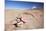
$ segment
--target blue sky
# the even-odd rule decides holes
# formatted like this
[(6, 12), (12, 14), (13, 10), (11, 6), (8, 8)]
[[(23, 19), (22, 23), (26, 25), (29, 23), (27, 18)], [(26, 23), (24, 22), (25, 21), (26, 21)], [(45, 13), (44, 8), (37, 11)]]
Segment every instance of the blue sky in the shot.
[(18, 1), (10, 1), (6, 0), (5, 3), (6, 9), (27, 9), (38, 8), (43, 8), (43, 3), (35, 2), (30, 2)]

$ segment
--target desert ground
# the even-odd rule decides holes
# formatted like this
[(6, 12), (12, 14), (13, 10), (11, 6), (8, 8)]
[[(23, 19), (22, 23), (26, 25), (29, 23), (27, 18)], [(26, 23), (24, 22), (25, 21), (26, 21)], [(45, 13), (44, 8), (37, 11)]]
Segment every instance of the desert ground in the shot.
[[(19, 29), (39, 29), (44, 27), (44, 12), (41, 10), (18, 10), (14, 9), (16, 10), (12, 9), (6, 9), (5, 12), (5, 31), (11, 31)], [(21, 16), (22, 18), (21, 19), (26, 23), (23, 23), (22, 21), (17, 24), (18, 26), (19, 27), (14, 27), (17, 26), (13, 24), (18, 23), (16, 21), (16, 17), (20, 18)], [(19, 19), (18, 20), (19, 22)]]

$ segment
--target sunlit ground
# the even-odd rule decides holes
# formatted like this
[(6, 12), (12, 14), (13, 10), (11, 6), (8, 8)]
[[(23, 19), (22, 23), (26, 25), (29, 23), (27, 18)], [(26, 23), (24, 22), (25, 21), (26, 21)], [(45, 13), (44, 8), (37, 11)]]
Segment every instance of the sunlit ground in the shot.
[[(11, 9), (6, 9), (5, 14), (5, 20), (6, 18), (5, 23), (6, 27), (6, 31), (9, 31), (19, 29), (39, 29), (44, 27), (44, 21), (43, 17), (44, 19), (43, 15), (44, 15), (42, 10), (17, 10), (13, 9), (15, 10)], [(24, 22), (24, 24), (20, 22), (19, 24), (18, 22), (18, 27), (14, 27), (16, 26), (12, 25), (16, 23), (16, 19), (15, 21), (16, 17), (22, 17), (22, 20), (26, 22), (25, 24)]]

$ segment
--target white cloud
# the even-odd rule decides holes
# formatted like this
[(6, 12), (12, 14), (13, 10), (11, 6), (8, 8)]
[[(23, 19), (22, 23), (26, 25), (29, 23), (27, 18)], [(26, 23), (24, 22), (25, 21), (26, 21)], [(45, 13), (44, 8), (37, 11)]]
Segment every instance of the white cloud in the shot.
[(32, 9), (37, 8), (36, 6), (33, 6)]

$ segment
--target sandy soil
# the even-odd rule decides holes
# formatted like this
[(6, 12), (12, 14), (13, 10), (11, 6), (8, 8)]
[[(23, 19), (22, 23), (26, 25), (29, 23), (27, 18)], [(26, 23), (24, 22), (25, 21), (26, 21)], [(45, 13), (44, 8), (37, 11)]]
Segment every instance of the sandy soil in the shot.
[[(12, 31), (18, 29), (34, 29), (43, 28), (44, 24), (43, 17), (43, 11), (39, 10), (13, 10), (9, 9), (11, 10), (7, 9), (5, 12), (5, 23), (6, 27), (5, 25), (6, 29), (4, 30), (8, 31)], [(26, 22), (24, 25), (22, 22), (18, 23), (18, 27), (16, 27), (12, 24), (16, 23), (15, 19), (16, 21), (16, 17), (22, 17), (22, 20)], [(20, 24), (21, 24), (21, 25), (20, 26)]]

